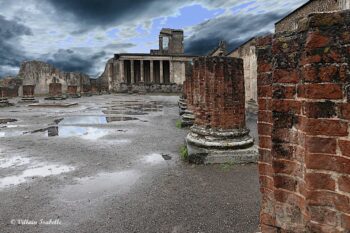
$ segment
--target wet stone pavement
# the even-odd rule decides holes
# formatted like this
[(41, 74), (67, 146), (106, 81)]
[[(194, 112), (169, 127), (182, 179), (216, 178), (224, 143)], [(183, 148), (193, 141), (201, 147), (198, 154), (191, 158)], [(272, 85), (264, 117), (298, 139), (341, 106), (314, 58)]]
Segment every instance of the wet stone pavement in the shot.
[[(175, 128), (178, 117), (177, 96), (168, 96), (106, 95), (102, 96), (85, 97), (63, 102), (75, 102), (79, 104), (68, 108), (33, 107), (23, 104), (0, 109), (0, 232), (111, 232), (115, 233), (148, 232), (176, 233), (189, 232), (219, 232), (254, 233), (258, 226), (258, 214), (260, 198), (258, 178), (256, 165), (235, 165), (231, 164), (204, 166), (190, 165), (181, 161), (179, 151), (189, 130)], [(247, 123), (252, 132), (252, 136), (256, 136), (256, 115), (247, 115)]]

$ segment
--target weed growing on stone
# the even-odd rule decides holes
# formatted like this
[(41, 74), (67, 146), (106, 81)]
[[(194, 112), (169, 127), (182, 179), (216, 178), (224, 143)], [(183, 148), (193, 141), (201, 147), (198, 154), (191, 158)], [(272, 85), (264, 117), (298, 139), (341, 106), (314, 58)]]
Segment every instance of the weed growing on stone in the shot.
[(182, 123), (180, 119), (176, 121), (176, 127), (180, 129), (182, 128)]
[(181, 145), (180, 151), (180, 155), (182, 159), (182, 160), (187, 161), (188, 161), (188, 151), (186, 146), (184, 144), (182, 147)]

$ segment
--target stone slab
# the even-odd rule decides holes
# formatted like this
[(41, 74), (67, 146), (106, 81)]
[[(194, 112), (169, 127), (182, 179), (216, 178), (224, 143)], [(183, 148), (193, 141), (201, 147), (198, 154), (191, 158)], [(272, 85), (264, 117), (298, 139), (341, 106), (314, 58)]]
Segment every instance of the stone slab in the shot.
[(28, 106), (33, 107), (57, 107), (64, 108), (78, 105), (78, 103), (40, 103), (36, 104), (31, 104)]
[(238, 164), (242, 164), (257, 163), (258, 159), (258, 149), (256, 145), (246, 149), (228, 150), (221, 150), (209, 148), (201, 148), (196, 146), (192, 144), (187, 143), (188, 154), (190, 162), (193, 162), (199, 164), (223, 164), (227, 163)]

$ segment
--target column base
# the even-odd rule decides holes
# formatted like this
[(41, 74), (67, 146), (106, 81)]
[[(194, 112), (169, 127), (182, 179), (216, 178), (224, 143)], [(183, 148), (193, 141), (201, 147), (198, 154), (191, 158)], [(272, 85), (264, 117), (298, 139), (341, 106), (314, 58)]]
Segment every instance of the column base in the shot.
[(1, 98), (0, 101), (0, 107), (7, 107), (15, 105), (11, 103), (10, 103), (7, 98)]
[(189, 127), (194, 125), (195, 116), (194, 116), (193, 112), (189, 110), (185, 110), (183, 115), (181, 117), (181, 126), (184, 127)]
[(191, 163), (202, 164), (209, 164), (232, 163), (237, 164), (256, 163), (258, 159), (258, 150), (256, 146), (254, 146), (254, 139), (249, 136), (249, 129), (231, 130), (218, 130), (208, 129), (194, 125), (191, 127), (191, 131), (186, 138), (189, 160)]
[(52, 96), (44, 98), (44, 100), (64, 100), (68, 98), (64, 96)]
[(17, 102), (20, 103), (38, 103), (40, 102), (33, 97), (22, 97), (20, 101)]

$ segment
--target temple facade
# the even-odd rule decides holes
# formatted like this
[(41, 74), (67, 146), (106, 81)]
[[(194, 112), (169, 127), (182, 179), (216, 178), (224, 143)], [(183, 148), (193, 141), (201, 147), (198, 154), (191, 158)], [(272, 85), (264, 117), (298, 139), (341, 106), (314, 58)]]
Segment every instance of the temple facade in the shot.
[(166, 29), (162, 29), (159, 36), (159, 50), (151, 50), (149, 54), (143, 53), (125, 53), (115, 54), (113, 58), (108, 61), (104, 72), (101, 76), (102, 83), (107, 83), (109, 91), (120, 92), (169, 92), (181, 92), (183, 83), (185, 79), (185, 66), (187, 62), (191, 62), (194, 56), (188, 56), (184, 54), (183, 37), (183, 30)]

